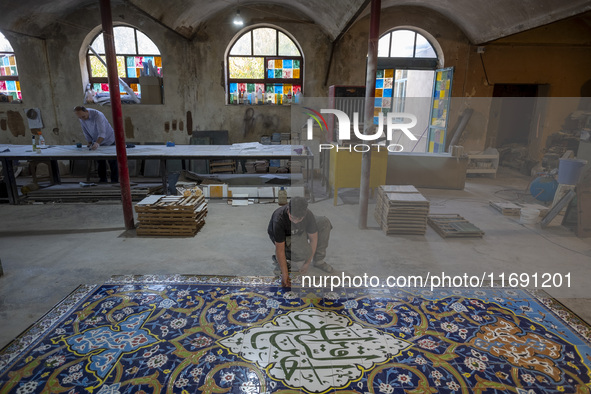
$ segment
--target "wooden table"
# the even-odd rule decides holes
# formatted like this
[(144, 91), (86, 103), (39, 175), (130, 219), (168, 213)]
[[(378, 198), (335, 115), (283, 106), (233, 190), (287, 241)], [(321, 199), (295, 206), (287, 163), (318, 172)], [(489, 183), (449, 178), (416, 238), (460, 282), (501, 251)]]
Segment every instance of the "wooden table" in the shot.
[[(162, 179), (164, 190), (168, 190), (167, 181), (166, 161), (172, 159), (179, 159), (183, 160), (196, 159), (217, 160), (222, 159), (245, 160), (253, 160), (257, 159), (266, 160), (277, 159), (298, 160), (306, 162), (306, 173), (310, 194), (313, 201), (313, 164), (314, 156), (308, 147), (301, 145), (264, 145), (256, 143), (244, 143), (231, 145), (178, 145), (170, 147), (163, 145), (137, 145), (126, 150), (128, 160), (140, 160), (153, 159), (160, 160)], [(4, 181), (7, 187), (9, 203), (14, 204), (19, 204), (18, 191), (12, 162), (16, 160), (41, 161), (49, 161), (51, 175), (56, 183), (61, 183), (57, 160), (108, 160), (117, 158), (115, 146), (102, 146), (94, 152), (85, 147), (78, 148), (74, 145), (50, 145), (39, 153), (33, 151), (31, 145), (14, 145), (0, 144), (0, 160), (2, 164)]]

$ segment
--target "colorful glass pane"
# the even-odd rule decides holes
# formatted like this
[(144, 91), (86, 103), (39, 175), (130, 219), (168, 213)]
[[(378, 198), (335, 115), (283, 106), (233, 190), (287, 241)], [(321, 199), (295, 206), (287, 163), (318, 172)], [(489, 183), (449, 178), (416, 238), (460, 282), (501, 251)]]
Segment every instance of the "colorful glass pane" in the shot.
[(274, 69), (270, 69), (268, 70), (267, 71), (267, 77), (270, 78), (275, 78), (275, 71)]
[(392, 97), (392, 89), (383, 89), (383, 97)]
[(289, 69), (283, 69), (283, 78), (286, 79), (291, 79), (293, 76), (293, 70)]
[(116, 58), (117, 62), (118, 76), (122, 78), (125, 78), (126, 76), (126, 68), (125, 57), (123, 56), (117, 56)]
[(274, 78), (282, 78), (283, 74), (282, 69), (278, 68), (280, 69), (275, 69)]
[(376, 89), (375, 92), (375, 97), (382, 97), (383, 89)]
[(286, 69), (291, 69), (293, 66), (293, 61), (290, 59), (285, 59), (287, 60), (283, 60), (283, 68)]
[(376, 88), (383, 88), (384, 86), (384, 80), (381, 78), (377, 79), (376, 80)]
[(268, 69), (274, 69), (275, 67), (275, 61), (273, 60), (268, 60)]
[(252, 93), (255, 92), (255, 84), (251, 83), (248, 83), (247, 86), (247, 91), (248, 93)]
[(1, 81), (0, 79), (0, 91), (4, 91), (8, 90), (6, 88), (6, 81)]
[(108, 84), (102, 83), (101, 86), (101, 90), (104, 92), (109, 92), (109, 88)]
[(299, 79), (300, 77), (300, 69), (294, 69), (293, 72), (293, 78), (295, 79)]
[(158, 57), (154, 57), (155, 65), (156, 67), (160, 69), (162, 66), (162, 60), (160, 56), (156, 56)]
[(283, 66), (283, 60), (277, 59), (275, 61), (275, 68), (277, 69), (281, 69)]

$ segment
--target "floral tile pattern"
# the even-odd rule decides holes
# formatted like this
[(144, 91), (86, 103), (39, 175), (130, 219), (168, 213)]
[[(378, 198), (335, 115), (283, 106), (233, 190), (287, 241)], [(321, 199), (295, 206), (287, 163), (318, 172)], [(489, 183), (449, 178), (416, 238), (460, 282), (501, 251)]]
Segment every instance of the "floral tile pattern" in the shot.
[(135, 393), (332, 393), (336, 392), (365, 393), (589, 393), (591, 388), (591, 331), (588, 325), (542, 291), (499, 288), (473, 289), (337, 289), (333, 291), (305, 288), (282, 289), (275, 278), (243, 277), (167, 276), (115, 277), (103, 285), (81, 286), (30, 329), (0, 352), (0, 393), (85, 393), (112, 394)]

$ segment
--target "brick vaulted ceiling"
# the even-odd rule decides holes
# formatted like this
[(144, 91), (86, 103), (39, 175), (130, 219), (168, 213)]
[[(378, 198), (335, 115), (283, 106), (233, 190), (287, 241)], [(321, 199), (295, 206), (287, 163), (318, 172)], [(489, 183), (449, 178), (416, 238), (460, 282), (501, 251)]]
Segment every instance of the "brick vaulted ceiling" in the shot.
[[(431, 9), (445, 16), (459, 27), (473, 44), (480, 44), (586, 12), (591, 10), (591, 1), (587, 0), (382, 0), (382, 8), (412, 5)], [(123, 3), (140, 11), (180, 34), (190, 38), (202, 23), (218, 13), (233, 10), (240, 6), (246, 8), (264, 4), (282, 6), (289, 10), (293, 10), (321, 27), (331, 39), (336, 39), (354, 18), (362, 17), (369, 12), (367, 5), (369, 0), (273, 0), (269, 1), (241, 0), (112, 0), (113, 4)], [(19, 0), (19, 1), (0, 1), (0, 31), (5, 30), (37, 36), (46, 36), (51, 34), (52, 27), (63, 22), (69, 14), (83, 8), (98, 12), (98, 0)]]

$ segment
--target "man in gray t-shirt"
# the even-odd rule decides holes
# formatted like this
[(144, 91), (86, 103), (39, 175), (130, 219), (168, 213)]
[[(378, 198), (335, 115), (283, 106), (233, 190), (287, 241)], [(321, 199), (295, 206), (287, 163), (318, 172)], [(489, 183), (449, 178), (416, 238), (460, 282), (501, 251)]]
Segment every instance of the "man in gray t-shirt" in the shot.
[[(87, 147), (92, 150), (97, 150), (101, 146), (106, 146), (115, 145), (115, 138), (114, 131), (103, 113), (97, 110), (86, 108), (82, 106), (76, 106), (74, 111), (80, 122), (84, 136), (87, 142)], [(97, 160), (97, 169), (99, 177), (99, 182), (107, 182), (107, 170), (105, 160)], [(117, 160), (108, 160), (111, 171), (111, 183), (118, 183), (118, 171)]]
[(275, 254), (273, 258), (281, 273), (282, 286), (290, 286), (291, 282), (289, 277), (290, 265), (291, 260), (304, 262), (300, 272), (305, 273), (313, 260), (314, 266), (327, 272), (333, 272), (333, 268), (324, 261), (330, 233), (332, 226), (329, 220), (325, 217), (316, 217), (307, 207), (307, 201), (302, 197), (293, 197), (290, 202), (274, 211), (268, 226), (268, 234), (275, 247)]

